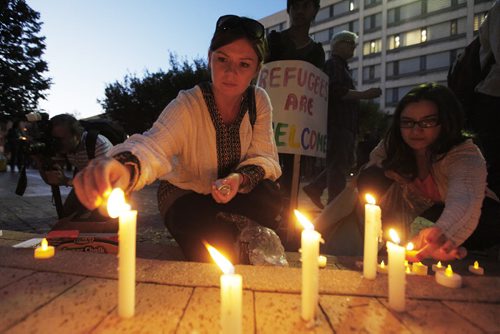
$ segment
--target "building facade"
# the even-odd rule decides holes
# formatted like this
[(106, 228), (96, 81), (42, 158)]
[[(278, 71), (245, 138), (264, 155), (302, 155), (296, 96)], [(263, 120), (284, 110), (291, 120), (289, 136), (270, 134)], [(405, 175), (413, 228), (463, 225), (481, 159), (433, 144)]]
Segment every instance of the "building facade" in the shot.
[[(426, 82), (435, 82), (446, 84), (446, 77), (450, 66), (461, 51), (474, 37), (488, 10), (495, 1), (489, 0), (321, 0), (320, 9), (310, 29), (312, 39), (323, 44), (328, 59), (330, 55), (330, 40), (335, 33), (344, 30), (352, 31), (360, 36), (354, 57), (349, 64), (358, 89), (362, 90), (372, 87), (380, 87), (384, 94), (374, 102), (379, 103), (381, 110), (391, 112), (399, 100), (414, 86)], [(279, 12), (259, 20), (266, 28), (267, 33), (273, 30), (281, 31), (289, 27), (288, 16), (285, 9)]]

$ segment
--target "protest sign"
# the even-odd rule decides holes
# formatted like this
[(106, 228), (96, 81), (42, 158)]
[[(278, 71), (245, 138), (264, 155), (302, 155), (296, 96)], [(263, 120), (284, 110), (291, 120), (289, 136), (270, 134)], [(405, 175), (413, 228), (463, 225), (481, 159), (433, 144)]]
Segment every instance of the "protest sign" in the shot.
[(270, 97), (273, 108), (273, 128), (278, 152), (319, 157), (325, 158), (327, 147), (327, 132), (328, 86), (328, 76), (315, 66), (305, 61), (289, 60), (285, 61), (276, 61), (264, 64), (258, 78), (257, 85), (265, 89)]

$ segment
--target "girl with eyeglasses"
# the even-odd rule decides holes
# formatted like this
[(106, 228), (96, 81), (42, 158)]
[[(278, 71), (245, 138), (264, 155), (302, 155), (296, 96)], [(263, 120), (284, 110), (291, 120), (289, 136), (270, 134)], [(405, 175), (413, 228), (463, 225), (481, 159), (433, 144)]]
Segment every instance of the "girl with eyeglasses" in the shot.
[(271, 228), (275, 226), (281, 203), (278, 190), (273, 182), (281, 175), (272, 127), (271, 113), (272, 107), (268, 96), (264, 90), (251, 85), (252, 80), (256, 77), (268, 51), (263, 26), (255, 20), (234, 15), (225, 15), (218, 19), (208, 52), (208, 63), (211, 74), (211, 82), (200, 83), (191, 89), (180, 92), (176, 99), (167, 105), (151, 129), (141, 134), (135, 134), (122, 144), (115, 146), (106, 159), (96, 159), (84, 170), (76, 176), (74, 183), (78, 197), (90, 209), (105, 201), (104, 194), (112, 188), (121, 187), (129, 192), (161, 179), (158, 194), (158, 204), (167, 228), (180, 246), (186, 258), (193, 261), (210, 261), (202, 242), (207, 241), (219, 249), (235, 263), (239, 261), (235, 244), (238, 234), (238, 227), (220, 217), (221, 212), (240, 215)]
[[(467, 249), (484, 249), (492, 246), (500, 241), (500, 205), (495, 194), (486, 187), (486, 163), (478, 147), (462, 133), (464, 121), (463, 113), (458, 101), (452, 92), (446, 87), (433, 83), (416, 86), (397, 104), (389, 130), (385, 137), (371, 153), (367, 167), (358, 175), (357, 183), (359, 194), (373, 193), (381, 201), (384, 232), (402, 220), (404, 225), (398, 228), (409, 233), (417, 250), (414, 260), (419, 260), (430, 257), (440, 260), (450, 260), (464, 257)], [(410, 220), (404, 223), (409, 214)]]

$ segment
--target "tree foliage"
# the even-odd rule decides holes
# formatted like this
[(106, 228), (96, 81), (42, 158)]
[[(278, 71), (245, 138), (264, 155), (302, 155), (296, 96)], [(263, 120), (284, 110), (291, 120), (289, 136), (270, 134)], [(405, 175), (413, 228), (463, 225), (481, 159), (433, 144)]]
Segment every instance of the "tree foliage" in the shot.
[(191, 65), (186, 59), (181, 63), (174, 54), (170, 54), (170, 70), (167, 72), (161, 71), (154, 73), (146, 72), (142, 79), (134, 75), (127, 75), (122, 82), (116, 82), (108, 85), (105, 89), (105, 98), (100, 102), (105, 112), (110, 118), (119, 122), (129, 134), (142, 132), (150, 128), (167, 104), (177, 96), (180, 90), (191, 88), (201, 81), (209, 80), (209, 71), (205, 60), (201, 59), (195, 59)]
[(0, 0), (0, 116), (12, 118), (18, 118), (30, 112), (37, 110), (39, 100), (46, 97), (45, 91), (49, 89), (51, 81), (43, 75), (48, 69), (48, 65), (42, 58), (45, 48), (45, 37), (39, 35), (41, 27), (40, 14), (28, 6), (25, 0)]

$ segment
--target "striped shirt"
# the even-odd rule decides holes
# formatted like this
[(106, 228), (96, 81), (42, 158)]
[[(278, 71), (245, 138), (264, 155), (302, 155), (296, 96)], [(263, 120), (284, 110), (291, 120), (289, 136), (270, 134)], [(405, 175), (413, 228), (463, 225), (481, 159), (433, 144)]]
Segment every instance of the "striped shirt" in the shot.
[[(88, 165), (89, 161), (86, 148), (86, 139), (88, 132), (84, 131), (81, 138), (80, 142), (75, 153), (71, 153), (67, 154), (68, 161), (79, 171), (86, 167)], [(95, 158), (106, 155), (106, 154), (113, 146), (109, 140), (104, 136), (99, 134), (96, 139), (95, 152)]]

